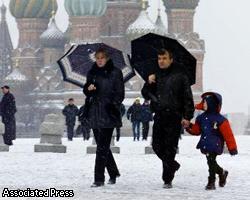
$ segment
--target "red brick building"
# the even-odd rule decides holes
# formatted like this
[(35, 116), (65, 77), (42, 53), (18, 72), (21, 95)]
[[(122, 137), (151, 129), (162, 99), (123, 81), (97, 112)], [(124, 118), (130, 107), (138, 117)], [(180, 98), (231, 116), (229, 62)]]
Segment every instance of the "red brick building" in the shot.
[[(69, 25), (67, 30), (64, 34), (59, 30), (54, 19), (49, 23), (52, 11), (56, 12), (58, 3), (63, 1), (50, 0), (38, 1), (27, 0), (17, 1), (11, 0), (9, 6), (11, 13), (16, 19), (19, 32), (19, 38), (18, 47), (12, 51), (11, 59), (15, 64), (18, 59), (18, 72), (27, 78), (24, 84), (30, 83), (24, 88), (22, 93), (29, 97), (29, 101), (20, 106), (19, 113), (22, 113), (22, 107), (27, 111), (28, 115), (33, 115), (29, 118), (35, 129), (37, 129), (45, 114), (53, 112), (60, 113), (65, 101), (70, 97), (74, 97), (79, 105), (83, 103), (84, 99), (81, 89), (63, 82), (56, 61), (69, 47), (72, 43), (103, 42), (129, 53), (130, 51), (130, 40), (136, 37), (149, 32), (153, 32), (169, 36), (178, 39), (197, 59), (197, 84), (193, 86), (193, 91), (197, 100), (203, 89), (202, 82), (202, 70), (205, 51), (204, 41), (199, 38), (199, 34), (194, 32), (193, 27), (193, 21), (196, 7), (198, 6), (199, 0), (163, 0), (168, 18), (168, 30), (163, 24), (162, 19), (159, 14), (156, 22), (152, 21), (147, 13), (147, 0), (83, 0), (79, 1), (65, 0), (64, 6), (69, 16)], [(136, 76), (126, 85), (127, 93), (127, 98), (133, 98), (139, 95), (141, 86), (143, 82)], [(6, 25), (3, 29), (4, 20), (2, 15), (1, 27), (0, 32), (7, 31)], [(8, 36), (0, 34), (0, 41), (9, 41)], [(145, 22), (146, 19), (148, 26), (139, 23), (140, 21)], [(0, 64), (4, 58), (0, 56)], [(11, 43), (6, 45), (11, 49)], [(21, 116), (19, 120), (24, 121)]]

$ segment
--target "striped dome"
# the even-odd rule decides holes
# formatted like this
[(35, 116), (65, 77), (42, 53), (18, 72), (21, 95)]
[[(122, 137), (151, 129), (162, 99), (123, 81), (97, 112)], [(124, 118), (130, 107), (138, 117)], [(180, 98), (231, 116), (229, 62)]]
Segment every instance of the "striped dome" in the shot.
[(53, 8), (56, 12), (57, 8), (57, 4), (56, 0), (10, 0), (10, 6), (9, 4), (10, 11), (13, 16), (17, 18), (50, 18), (53, 10)]
[(105, 13), (107, 6), (107, 1), (105, 0), (65, 0), (65, 8), (67, 12), (70, 16), (101, 16)]
[(167, 10), (172, 9), (195, 9), (197, 6), (199, 2), (199, 0), (163, 0), (164, 3)]

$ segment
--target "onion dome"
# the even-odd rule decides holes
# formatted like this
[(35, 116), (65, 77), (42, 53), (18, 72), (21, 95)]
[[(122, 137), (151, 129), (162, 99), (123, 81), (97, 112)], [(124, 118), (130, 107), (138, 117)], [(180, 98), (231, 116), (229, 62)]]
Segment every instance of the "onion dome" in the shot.
[(127, 37), (131, 40), (133, 40), (146, 34), (151, 33), (156, 33), (156, 27), (155, 25), (149, 17), (147, 11), (146, 13), (147, 5), (148, 1), (147, 0), (143, 0), (142, 3), (142, 8), (143, 8), (138, 17), (128, 28), (126, 32)]
[(162, 20), (162, 18), (160, 14), (161, 11), (159, 7), (158, 11), (158, 15), (155, 23), (156, 29), (156, 33), (160, 35), (166, 35), (168, 33), (167, 29), (164, 24)]
[(28, 78), (20, 72), (18, 60), (16, 60), (16, 64), (13, 70), (5, 79), (5, 80), (9, 85), (13, 85), (20, 86), (28, 81)]
[(67, 40), (67, 39), (64, 34), (58, 27), (55, 21), (55, 19), (54, 14), (51, 19), (51, 21), (49, 25), (48, 26), (47, 30), (46, 30), (42, 33), (40, 37), (41, 43), (44, 47), (51, 48), (63, 48)]
[(167, 10), (174, 9), (195, 9), (197, 6), (199, 2), (199, 0), (163, 0), (164, 3)]
[(10, 0), (9, 8), (12, 15), (17, 18), (49, 18), (51, 17), (51, 13), (53, 10), (57, 10), (57, 4), (55, 0)]
[(65, 0), (65, 8), (69, 16), (103, 16), (106, 11), (107, 5), (107, 1), (105, 0)]
[(21, 82), (24, 81), (28, 80), (25, 75), (24, 75), (20, 72), (19, 68), (14, 68), (14, 70), (4, 79), (7, 81)]

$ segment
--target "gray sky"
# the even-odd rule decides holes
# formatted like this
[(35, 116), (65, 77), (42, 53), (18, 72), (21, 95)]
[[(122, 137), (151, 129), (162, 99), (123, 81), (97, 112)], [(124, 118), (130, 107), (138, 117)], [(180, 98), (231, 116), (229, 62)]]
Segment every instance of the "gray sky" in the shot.
[[(250, 4), (250, 0), (200, 0), (199, 6), (197, 8), (194, 20), (194, 31), (200, 33), (200, 38), (205, 40), (206, 47), (206, 51), (203, 70), (204, 80), (204, 91), (209, 90), (217, 91), (222, 94), (224, 99), (223, 112), (248, 112), (248, 105), (250, 105), (250, 92), (249, 88), (250, 84), (250, 66), (249, 62), (250, 52), (250, 11), (249, 13)], [(64, 31), (67, 27), (68, 17), (63, 6), (64, 0), (58, 0), (59, 8), (56, 17), (58, 26)], [(15, 19), (8, 13), (7, 18), (14, 46), (16, 46), (18, 38), (18, 34), (16, 26)], [(150, 0), (150, 6), (149, 11), (151, 19), (155, 20), (157, 14), (158, 0)], [(162, 16), (165, 23), (167, 26), (167, 16), (162, 9)], [(4, 0), (5, 4), (8, 6), (9, 0)]]

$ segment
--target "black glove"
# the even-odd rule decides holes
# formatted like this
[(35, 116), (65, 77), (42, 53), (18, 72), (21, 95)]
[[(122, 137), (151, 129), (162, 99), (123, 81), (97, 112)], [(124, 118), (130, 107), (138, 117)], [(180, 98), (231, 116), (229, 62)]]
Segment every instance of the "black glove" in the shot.
[(233, 149), (235, 150), (229, 150), (230, 155), (233, 156), (237, 155), (238, 153), (237, 149)]

